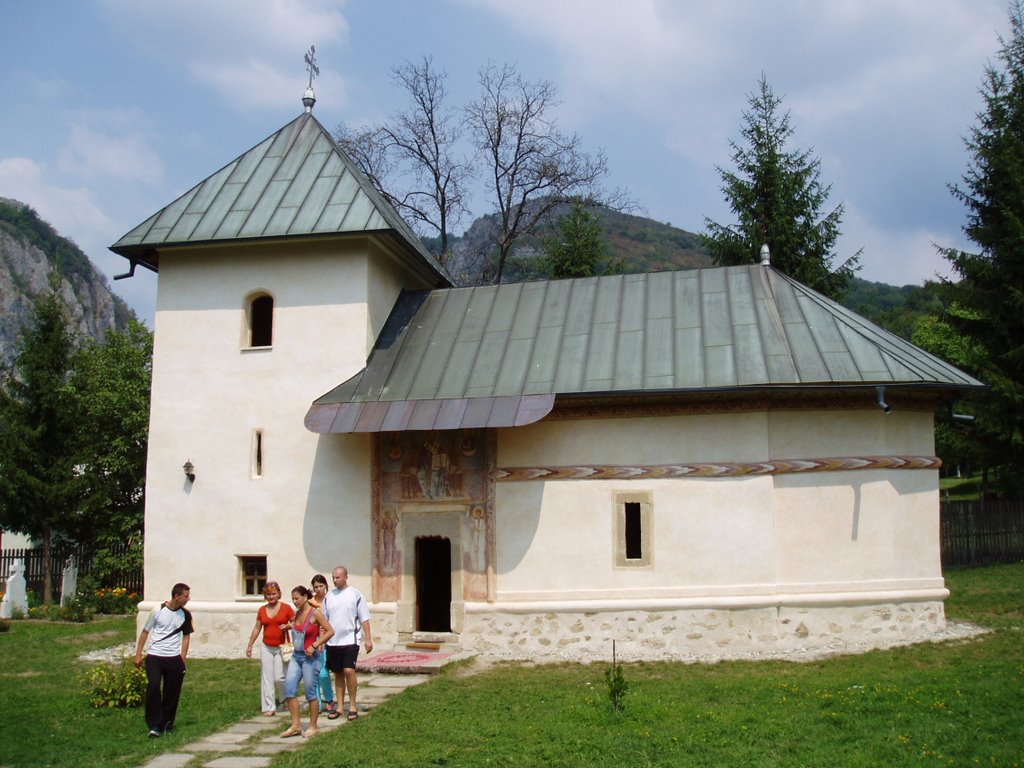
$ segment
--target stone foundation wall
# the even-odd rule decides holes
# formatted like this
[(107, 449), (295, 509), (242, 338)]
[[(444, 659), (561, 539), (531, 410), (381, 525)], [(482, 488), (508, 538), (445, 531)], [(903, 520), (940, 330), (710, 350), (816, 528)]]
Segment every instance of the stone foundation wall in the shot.
[[(611, 658), (612, 641), (616, 642), (616, 654), (621, 661), (712, 660), (842, 651), (857, 652), (889, 645), (935, 639), (946, 627), (942, 600), (854, 605), (579, 612), (520, 613), (509, 610), (494, 610), (489, 604), (469, 604), (458, 640), (462, 652), (503, 658), (542, 661), (605, 661)], [(191, 605), (195, 627), (191, 647), (197, 657), (243, 658), (258, 606), (240, 611), (236, 605)], [(377, 650), (391, 650), (398, 640), (393, 604), (372, 607), (373, 636)], [(150, 609), (140, 610), (138, 625), (141, 630)]]
[(610, 659), (614, 640), (620, 661), (724, 659), (847, 649), (852, 652), (899, 643), (929, 640), (940, 634), (946, 626), (942, 601), (913, 603), (891, 603), (862, 606), (778, 607), (735, 609), (523, 614), (468, 612), (460, 641), (464, 651), (512, 659), (602, 661)]

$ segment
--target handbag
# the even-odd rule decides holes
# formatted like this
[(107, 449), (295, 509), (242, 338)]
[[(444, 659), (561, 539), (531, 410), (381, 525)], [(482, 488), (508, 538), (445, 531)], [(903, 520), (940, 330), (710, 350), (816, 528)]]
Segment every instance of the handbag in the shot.
[(294, 653), (294, 643), (290, 642), (285, 642), (280, 645), (281, 656), (283, 661), (287, 663), (291, 661)]

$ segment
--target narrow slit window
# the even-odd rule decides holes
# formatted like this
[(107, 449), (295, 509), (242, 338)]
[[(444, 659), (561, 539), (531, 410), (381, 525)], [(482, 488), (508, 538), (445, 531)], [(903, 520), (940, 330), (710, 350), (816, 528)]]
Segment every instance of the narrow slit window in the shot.
[(268, 347), (272, 346), (273, 330), (273, 317), (274, 301), (272, 297), (266, 294), (255, 297), (250, 304), (250, 347)]
[(625, 524), (625, 554), (627, 560), (639, 560), (643, 557), (642, 534), (642, 523), (641, 504), (637, 502), (626, 502), (624, 506)]
[(638, 491), (634, 492), (620, 491), (612, 493), (612, 503), (614, 542), (613, 562), (616, 568), (654, 568), (654, 555), (653, 494), (649, 491)]
[(239, 557), (242, 587), (242, 596), (261, 596), (267, 581), (267, 556), (243, 556)]
[(252, 468), (251, 472), (253, 478), (261, 478), (263, 475), (263, 456), (264, 446), (263, 431), (258, 429), (254, 431), (252, 451)]

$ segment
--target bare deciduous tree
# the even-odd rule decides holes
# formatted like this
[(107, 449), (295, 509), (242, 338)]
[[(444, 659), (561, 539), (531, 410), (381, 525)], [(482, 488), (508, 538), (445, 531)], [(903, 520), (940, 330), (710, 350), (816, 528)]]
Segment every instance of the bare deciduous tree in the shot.
[[(336, 130), (336, 137), (342, 147), (398, 212), (417, 227), (435, 231), (440, 239), (440, 255), (443, 263), (449, 251), (449, 232), (466, 210), (464, 202), (465, 186), (471, 174), (470, 163), (459, 156), (458, 146), (463, 130), (463, 121), (446, 106), (445, 73), (434, 69), (430, 58), (425, 56), (420, 64), (408, 62), (392, 71), (393, 81), (407, 91), (413, 103), (408, 110), (394, 114), (388, 123), (372, 128), (354, 131), (341, 124)], [(409, 190), (400, 194), (395, 191), (400, 188)], [(400, 184), (402, 177), (411, 180)]]
[(481, 96), (466, 108), (469, 128), (486, 169), (488, 193), (500, 217), (500, 234), (496, 242), (497, 256), (492, 282), (500, 282), (507, 258), (515, 241), (522, 236), (533, 232), (560, 203), (577, 196), (599, 198), (598, 181), (608, 173), (604, 153), (592, 156), (582, 151), (579, 136), (562, 134), (549, 113), (557, 104), (555, 88), (549, 81), (525, 81), (514, 66), (491, 63), (480, 71)]

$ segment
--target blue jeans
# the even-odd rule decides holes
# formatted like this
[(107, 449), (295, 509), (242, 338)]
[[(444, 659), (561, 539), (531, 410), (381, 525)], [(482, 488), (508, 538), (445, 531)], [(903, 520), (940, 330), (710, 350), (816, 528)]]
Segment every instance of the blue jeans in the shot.
[(322, 663), (323, 651), (317, 651), (311, 658), (297, 647), (291, 661), (289, 663), (285, 683), (285, 699), (297, 696), (300, 678), (303, 684), (307, 701), (318, 700), (318, 680)]
[(319, 686), (319, 696), (322, 710), (325, 703), (329, 702), (334, 702), (335, 699), (331, 673), (326, 664), (325, 651), (320, 651), (321, 663), (320, 672), (318, 680)]

